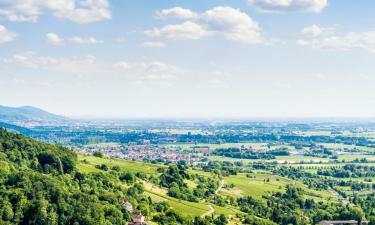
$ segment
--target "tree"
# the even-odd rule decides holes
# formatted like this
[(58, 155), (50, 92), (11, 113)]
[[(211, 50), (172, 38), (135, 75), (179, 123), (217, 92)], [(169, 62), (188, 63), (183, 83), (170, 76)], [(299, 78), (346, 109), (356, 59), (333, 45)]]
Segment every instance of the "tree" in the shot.
[(93, 154), (93, 156), (101, 158), (105, 155), (102, 154), (104, 153), (100, 151), (95, 151)]
[(216, 225), (225, 225), (229, 222), (228, 221), (224, 214), (222, 214), (216, 218), (213, 223)]

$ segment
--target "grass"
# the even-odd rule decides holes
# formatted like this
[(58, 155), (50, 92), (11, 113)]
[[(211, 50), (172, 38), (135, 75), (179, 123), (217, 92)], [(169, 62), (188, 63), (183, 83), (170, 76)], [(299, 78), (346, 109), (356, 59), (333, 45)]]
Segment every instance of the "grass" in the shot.
[(202, 203), (195, 203), (177, 199), (164, 195), (156, 193), (152, 191), (146, 189), (145, 194), (151, 197), (152, 200), (158, 202), (165, 201), (178, 213), (182, 216), (187, 217), (193, 217), (200, 216), (208, 212), (209, 210), (208, 206), (206, 204)]
[(276, 159), (279, 163), (287, 162), (290, 163), (297, 163), (302, 161), (307, 162), (327, 162), (331, 159), (327, 158), (324, 158), (308, 156), (277, 156)]
[[(251, 196), (258, 199), (262, 199), (262, 196), (269, 193), (280, 192), (284, 192), (287, 185), (291, 184), (301, 188), (305, 190), (306, 195), (304, 196), (307, 198), (312, 198), (316, 200), (328, 200), (333, 196), (327, 191), (319, 191), (310, 189), (305, 185), (300, 182), (291, 180), (286, 178), (270, 174), (252, 174), (250, 175), (256, 178), (249, 178), (244, 174), (239, 174), (230, 176), (224, 178), (226, 184), (234, 184), (236, 187), (229, 189), (224, 189), (221, 191), (223, 195), (236, 196)], [(269, 182), (266, 181), (269, 179)]]
[[(257, 178), (249, 178), (244, 174), (238, 174), (236, 175), (232, 175), (224, 178), (226, 184), (234, 184), (236, 188), (228, 189), (223, 189), (222, 191), (224, 195), (247, 196), (251, 196), (255, 198), (261, 199), (264, 194), (273, 192), (282, 191), (286, 185), (292, 183), (284, 178), (277, 177), (280, 181), (276, 181), (276, 177), (274, 176), (266, 174), (251, 174)], [(269, 178), (271, 182), (265, 182), (263, 181)]]
[(157, 173), (157, 169), (164, 166), (157, 164), (159, 165), (154, 164), (146, 163), (139, 161), (135, 161), (119, 159), (111, 158), (102, 158), (96, 157), (89, 155), (84, 155), (80, 154), (79, 153), (78, 158), (80, 161), (85, 160), (89, 163), (82, 163), (82, 162), (78, 164), (78, 169), (83, 172), (95, 172), (100, 171), (94, 167), (97, 165), (104, 164), (105, 164), (111, 167), (114, 166), (119, 166), (122, 170), (126, 171), (135, 172), (143, 172), (147, 174), (153, 174)]

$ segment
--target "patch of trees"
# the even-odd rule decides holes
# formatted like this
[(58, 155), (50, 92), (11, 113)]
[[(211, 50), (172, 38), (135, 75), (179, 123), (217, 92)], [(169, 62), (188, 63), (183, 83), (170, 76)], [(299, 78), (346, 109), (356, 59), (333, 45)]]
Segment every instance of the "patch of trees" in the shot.
[(289, 153), (288, 149), (284, 149), (282, 148), (280, 149), (263, 152), (255, 151), (251, 149), (231, 148), (219, 148), (221, 149), (216, 149), (213, 153), (213, 155), (221, 156), (240, 159), (264, 159), (268, 160), (271, 159), (275, 159), (275, 156), (285, 156), (289, 155)]
[(198, 200), (196, 196), (195, 196), (184, 181), (186, 179), (190, 179), (190, 176), (187, 171), (187, 167), (185, 165), (179, 164), (174, 164), (165, 169), (163, 168), (159, 168), (158, 172), (162, 172), (159, 178), (160, 186), (168, 189), (168, 195), (172, 197), (180, 199), (195, 202), (199, 201)]
[(249, 215), (245, 217), (244, 224), (280, 224), (284, 225), (291, 224), (297, 225), (302, 224), (317, 224), (323, 220), (346, 220), (351, 219), (362, 220), (365, 218), (365, 214), (362, 209), (355, 207), (345, 206), (339, 203), (316, 202), (312, 199), (305, 199), (303, 189), (288, 185), (286, 188), (285, 192), (277, 192), (273, 194), (263, 196), (263, 200), (257, 200), (249, 196), (243, 197), (237, 199), (237, 205), (241, 208), (239, 209)]
[(341, 178), (349, 178), (370, 177), (375, 177), (375, 166), (370, 166), (364, 165), (366, 166), (360, 165), (351, 164), (347, 164), (341, 167), (332, 167), (328, 169), (318, 169), (317, 173), (318, 175), (334, 177)]

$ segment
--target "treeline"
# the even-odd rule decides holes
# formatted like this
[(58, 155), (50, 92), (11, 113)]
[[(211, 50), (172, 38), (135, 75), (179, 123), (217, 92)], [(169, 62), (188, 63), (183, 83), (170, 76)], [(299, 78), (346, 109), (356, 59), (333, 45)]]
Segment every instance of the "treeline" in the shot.
[(347, 164), (341, 167), (334, 167), (327, 169), (318, 169), (317, 174), (320, 175), (333, 177), (340, 178), (360, 178), (360, 177), (364, 178), (368, 178), (375, 177), (375, 166), (370, 166), (364, 165), (366, 166), (360, 165), (351, 164)]
[(106, 131), (102, 131), (93, 127), (88, 127), (82, 130), (73, 130), (68, 127), (39, 127), (31, 129), (21, 129), (18, 126), (17, 130), (26, 135), (42, 140), (53, 142), (64, 142), (64, 144), (73, 144), (77, 145), (84, 144), (91, 144), (99, 142), (106, 142), (127, 143), (131, 142), (138, 143), (143, 143), (143, 140), (150, 140), (151, 144), (174, 143), (205, 143), (209, 144), (226, 143), (257, 142), (266, 142), (270, 143), (279, 142), (290, 143), (297, 148), (315, 146), (315, 143), (329, 143), (344, 144), (362, 146), (375, 146), (375, 142), (365, 137), (354, 137), (338, 135), (334, 136), (326, 136), (322, 135), (314, 136), (306, 136), (290, 134), (286, 134), (280, 131), (253, 133), (244, 133), (240, 130), (229, 132), (217, 132), (214, 134), (173, 134), (165, 132), (156, 133), (145, 130), (133, 131), (125, 132), (114, 129), (112, 132), (109, 127)]
[(267, 152), (261, 151), (263, 152), (255, 151), (250, 149), (232, 148), (220, 148), (215, 150), (212, 154), (214, 155), (227, 157), (239, 159), (267, 159), (265, 160), (275, 159), (276, 156), (287, 156), (290, 154), (288, 150), (289, 149), (282, 149), (284, 148), (274, 150), (266, 151)]

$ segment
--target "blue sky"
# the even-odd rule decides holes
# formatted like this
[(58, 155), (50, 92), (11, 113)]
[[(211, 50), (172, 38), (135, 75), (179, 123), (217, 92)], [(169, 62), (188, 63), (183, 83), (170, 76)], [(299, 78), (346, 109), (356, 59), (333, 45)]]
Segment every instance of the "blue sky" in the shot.
[(369, 117), (375, 114), (374, 70), (375, 48), (375, 16), (373, 12), (375, 2), (371, 0), (356, 1), (352, 0), (163, 0), (112, 1), (108, 0), (13, 0), (0, 0), (0, 104), (13, 106), (34, 105), (59, 114), (128, 117)]

